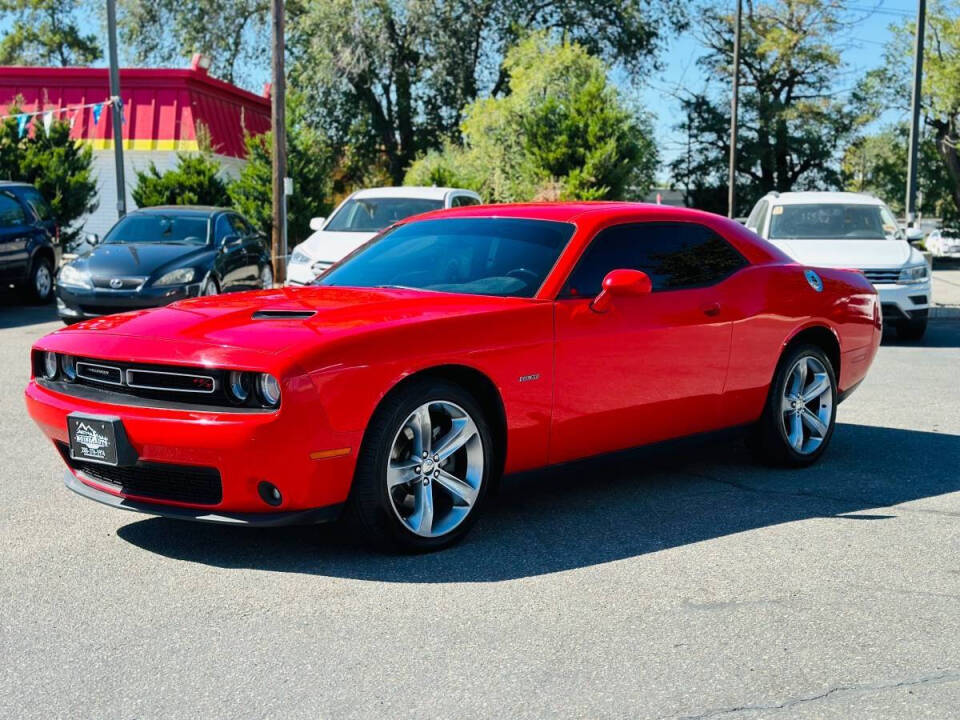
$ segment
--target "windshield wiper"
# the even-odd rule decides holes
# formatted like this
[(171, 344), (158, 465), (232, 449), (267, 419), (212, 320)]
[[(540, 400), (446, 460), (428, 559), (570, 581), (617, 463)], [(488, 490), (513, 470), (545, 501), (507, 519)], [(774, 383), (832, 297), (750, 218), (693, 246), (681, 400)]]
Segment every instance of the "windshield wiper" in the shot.
[(411, 290), (420, 291), (424, 289), (420, 288), (395, 284), (384, 284), (373, 286), (374, 288), (379, 289), (396, 289)]

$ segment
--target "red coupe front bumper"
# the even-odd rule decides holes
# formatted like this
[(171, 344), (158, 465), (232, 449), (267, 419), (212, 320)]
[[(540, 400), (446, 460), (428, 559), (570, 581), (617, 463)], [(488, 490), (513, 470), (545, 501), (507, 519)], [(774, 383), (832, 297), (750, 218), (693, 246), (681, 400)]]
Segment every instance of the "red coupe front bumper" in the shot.
[[(271, 525), (317, 522), (334, 518), (348, 495), (361, 434), (323, 430), (322, 418), (308, 408), (284, 407), (275, 412), (227, 412), (157, 408), (108, 404), (62, 393), (34, 378), (24, 392), (29, 413), (68, 463), (66, 485), (83, 496), (120, 508), (187, 519), (245, 525)], [(90, 467), (90, 471), (70, 459), (67, 415), (73, 412), (120, 417), (126, 435), (138, 458), (136, 466), (120, 469)], [(194, 501), (176, 485), (201, 475), (209, 491), (212, 478), (220, 477), (214, 500)], [(149, 492), (137, 492), (137, 475), (150, 471), (163, 477), (161, 492), (154, 483)], [(279, 489), (282, 499), (278, 506), (267, 503), (257, 488), (265, 481)], [(118, 474), (131, 480), (128, 484), (116, 480)]]

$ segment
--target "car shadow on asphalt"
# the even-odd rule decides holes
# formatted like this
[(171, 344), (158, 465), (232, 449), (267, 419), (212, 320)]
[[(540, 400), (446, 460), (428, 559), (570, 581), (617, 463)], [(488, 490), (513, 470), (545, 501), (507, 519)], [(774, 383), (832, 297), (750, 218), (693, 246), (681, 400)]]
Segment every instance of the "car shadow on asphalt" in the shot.
[(890, 327), (885, 328), (882, 339), (883, 347), (937, 348), (955, 348), (960, 347), (960, 321), (952, 319), (943, 320), (939, 319), (930, 321), (927, 331), (923, 338), (919, 340), (900, 340), (896, 335), (894, 330)]
[(898, 504), (960, 491), (960, 436), (840, 423), (828, 451), (819, 465), (803, 470), (772, 469), (755, 464), (740, 442), (690, 442), (681, 447), (642, 451), (602, 458), (507, 478), (463, 543), (442, 552), (419, 556), (384, 555), (368, 550), (336, 526), (253, 530), (154, 518), (135, 521), (119, 529), (118, 536), (133, 545), (170, 558), (225, 568), (245, 568), (387, 582), (496, 582), (591, 566), (770, 526), (812, 518), (831, 518), (837, 522), (896, 521)]
[(43, 304), (30, 304), (21, 294), (11, 290), (0, 290), (0, 329), (19, 327), (59, 321), (55, 304), (51, 302)]

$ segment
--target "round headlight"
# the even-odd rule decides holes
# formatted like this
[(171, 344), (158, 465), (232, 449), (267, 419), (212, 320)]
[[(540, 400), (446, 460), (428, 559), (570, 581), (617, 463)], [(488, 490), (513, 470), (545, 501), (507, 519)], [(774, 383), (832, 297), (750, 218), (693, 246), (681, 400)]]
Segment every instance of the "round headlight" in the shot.
[(56, 353), (48, 351), (43, 353), (43, 368), (44, 378), (52, 380), (57, 376), (58, 370), (58, 358)]
[(275, 407), (279, 405), (280, 399), (280, 385), (277, 379), (270, 374), (264, 373), (259, 375), (257, 386), (260, 398), (264, 405), (271, 407)]
[(243, 403), (248, 399), (250, 394), (250, 380), (248, 374), (240, 371), (232, 371), (229, 375), (227, 389), (230, 397), (234, 402)]
[(67, 380), (72, 381), (76, 380), (76, 366), (74, 356), (64, 355), (61, 358), (61, 368), (64, 375)]

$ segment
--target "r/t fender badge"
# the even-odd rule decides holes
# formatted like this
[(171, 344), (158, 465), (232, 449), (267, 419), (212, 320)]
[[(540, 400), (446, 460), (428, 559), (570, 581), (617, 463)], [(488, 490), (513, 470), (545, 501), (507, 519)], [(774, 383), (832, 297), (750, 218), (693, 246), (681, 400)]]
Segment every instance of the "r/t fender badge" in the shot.
[(540, 376), (540, 373), (530, 374), (519, 377), (519, 382), (522, 383), (534, 381), (539, 380)]

